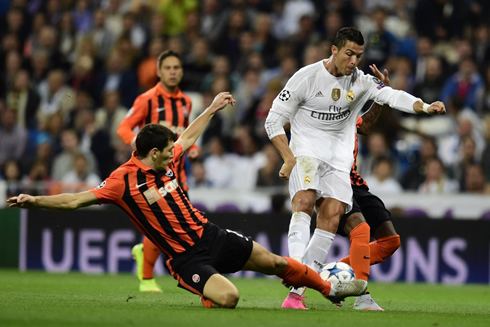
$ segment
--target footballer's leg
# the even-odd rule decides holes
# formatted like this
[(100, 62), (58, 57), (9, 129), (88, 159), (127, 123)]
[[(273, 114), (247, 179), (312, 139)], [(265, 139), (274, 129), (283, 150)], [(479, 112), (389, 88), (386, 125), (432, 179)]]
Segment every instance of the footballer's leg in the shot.
[(162, 292), (161, 288), (159, 287), (154, 278), (154, 266), (161, 252), (147, 237), (144, 237), (143, 243), (135, 245), (132, 250), (132, 255), (136, 262), (137, 268), (137, 275), (140, 282), (139, 290), (142, 292), (153, 292), (157, 293)]
[(396, 232), (391, 219), (383, 223), (374, 231), (373, 235), (376, 241), (370, 243), (371, 255), (371, 260), (372, 264), (377, 264), (383, 262), (393, 254), (400, 246), (400, 236)]
[[(316, 198), (316, 194), (314, 190), (301, 190), (294, 195), (292, 203), (292, 209), (293, 213), (290, 222), (288, 234), (288, 248), (290, 257), (300, 262), (303, 262), (303, 258), (310, 239), (310, 230), (311, 218), (313, 211)], [(304, 301), (303, 294), (306, 288), (302, 287), (303, 288), (292, 288), (290, 292), (280, 307), (286, 308), (299, 309), (305, 310), (306, 306)]]
[(221, 274), (213, 274), (208, 280), (204, 286), (202, 302), (205, 308), (211, 308), (209, 307), (217, 308), (235, 308), (238, 303), (240, 295), (238, 290), (235, 285)]
[(323, 280), (317, 272), (305, 265), (291, 258), (283, 257), (273, 254), (257, 243), (253, 241), (253, 249), (249, 259), (242, 270), (253, 270), (268, 275), (275, 275), (283, 279), (283, 283), (288, 286), (299, 287), (305, 286), (317, 290), (325, 297), (333, 301), (342, 299), (348, 296), (356, 296), (364, 293), (367, 287), (367, 282), (360, 280), (349, 281), (338, 287), (334, 286), (329, 282)]

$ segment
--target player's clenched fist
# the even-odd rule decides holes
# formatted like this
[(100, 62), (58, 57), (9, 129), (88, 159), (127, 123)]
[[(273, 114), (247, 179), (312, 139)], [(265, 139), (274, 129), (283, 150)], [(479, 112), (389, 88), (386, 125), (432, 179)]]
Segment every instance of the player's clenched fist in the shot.
[(288, 180), (290, 176), (292, 170), (294, 166), (294, 164), (286, 163), (284, 163), (281, 168), (279, 172), (279, 177), (282, 179)]
[(429, 114), (434, 115), (442, 115), (446, 113), (446, 109), (444, 103), (440, 101), (436, 101), (431, 104), (428, 109), (427, 108)]

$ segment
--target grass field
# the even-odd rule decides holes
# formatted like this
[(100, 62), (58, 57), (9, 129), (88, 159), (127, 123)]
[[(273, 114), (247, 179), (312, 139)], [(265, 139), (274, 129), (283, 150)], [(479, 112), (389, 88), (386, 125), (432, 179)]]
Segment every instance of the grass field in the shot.
[(279, 308), (287, 292), (277, 279), (232, 279), (241, 292), (241, 299), (236, 310), (204, 309), (201, 305), (198, 297), (176, 287), (176, 282), (170, 277), (157, 277), (157, 282), (165, 289), (163, 294), (138, 294), (136, 277), (128, 274), (113, 275), (51, 274), (40, 272), (21, 273), (11, 270), (0, 270), (0, 326), (214, 326), (238, 327), (243, 326), (334, 326), (391, 327), (414, 326), (490, 326), (490, 287), (486, 285), (450, 286), (419, 284), (371, 284), (371, 292), (381, 306), (385, 308), (386, 312), (359, 312), (352, 309), (353, 299), (348, 299), (343, 308), (336, 308), (311, 289), (307, 293), (307, 304), (311, 309), (307, 311), (287, 310)]

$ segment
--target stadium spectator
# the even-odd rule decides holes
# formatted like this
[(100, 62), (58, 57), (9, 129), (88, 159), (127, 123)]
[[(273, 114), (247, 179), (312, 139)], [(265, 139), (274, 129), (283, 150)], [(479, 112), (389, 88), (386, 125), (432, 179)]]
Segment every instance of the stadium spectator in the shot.
[(8, 108), (1, 113), (0, 138), (0, 167), (2, 167), (10, 160), (20, 160), (22, 157), (26, 148), (28, 137), (26, 129), (18, 124), (17, 119), (17, 113), (14, 109)]
[(481, 165), (474, 163), (465, 166), (465, 176), (464, 185), (461, 191), (467, 193), (482, 194), (486, 194), (485, 185), (485, 177)]
[(271, 187), (286, 186), (285, 181), (280, 178), (277, 173), (280, 169), (282, 165), (281, 158), (272, 144), (267, 144), (263, 147), (262, 151), (265, 155), (266, 159), (266, 163), (263, 167), (259, 169), (258, 173), (257, 182), (256, 186), (261, 187)]
[(426, 177), (427, 164), (429, 160), (435, 158), (437, 154), (437, 147), (435, 139), (430, 137), (423, 137), (418, 153), (418, 159), (413, 163), (408, 168), (403, 175), (401, 179), (401, 184), (405, 190), (414, 191), (418, 190), (420, 186), (424, 181)]
[[(64, 57), (71, 63), (73, 63), (75, 59), (75, 54), (77, 39), (77, 29), (75, 25), (74, 17), (71, 12), (67, 11), (62, 14), (60, 21), (58, 25), (59, 31), (59, 38), (58, 42), (59, 46), (59, 50)], [(82, 31), (78, 30), (79, 34)]]
[(93, 40), (93, 44), (95, 44), (96, 54), (98, 58), (103, 59), (107, 58), (116, 40), (115, 36), (111, 30), (106, 27), (106, 14), (104, 10), (100, 9), (96, 9), (94, 12), (94, 25), (92, 30), (87, 34), (90, 39)]
[(458, 158), (454, 164), (448, 168), (448, 175), (458, 181), (460, 187), (460, 191), (463, 191), (466, 187), (466, 175), (467, 169), (470, 165), (479, 164), (480, 160), (476, 158), (476, 145), (474, 140), (470, 136), (466, 136), (461, 139), (458, 150)]
[(424, 194), (446, 194), (457, 193), (459, 188), (458, 182), (454, 180), (448, 178), (445, 171), (446, 169), (442, 161), (438, 158), (433, 158), (428, 161), (427, 165), (426, 178), (424, 182), (419, 186), (418, 192)]
[(49, 116), (57, 112), (61, 113), (64, 119), (68, 119), (70, 112), (74, 109), (76, 102), (76, 94), (74, 90), (66, 84), (66, 74), (60, 69), (56, 69), (49, 72), (46, 80), (39, 85), (38, 90), (41, 100), (37, 116), (38, 121), (44, 126), (46, 123)]
[(108, 92), (104, 95), (104, 99), (103, 106), (97, 109), (95, 116), (95, 123), (96, 128), (104, 130), (109, 133), (110, 139), (113, 146), (120, 137), (117, 133), (117, 130), (120, 124), (128, 113), (128, 109), (122, 106), (120, 102), (120, 97), (118, 92), (112, 91), (113, 92)]
[[(190, 54), (184, 59), (183, 66), (185, 73), (183, 77), (181, 85), (183, 90), (198, 92), (203, 90), (203, 86), (207, 75), (210, 74), (212, 67), (215, 68), (219, 65), (220, 69), (227, 73), (229, 72), (228, 66), (228, 62), (222, 61), (221, 58), (217, 58), (213, 59), (210, 51), (208, 42), (204, 39), (196, 39), (192, 46)], [(214, 62), (220, 62), (218, 63), (212, 63)]]
[(22, 184), (22, 177), (23, 177), (21, 168), (19, 162), (11, 159), (5, 162), (2, 169), (2, 176), (7, 184), (7, 188), (6, 193), (8, 197), (13, 196), (17, 194), (22, 193), (23, 189)]
[[(234, 153), (226, 152), (225, 147), (220, 137), (215, 136), (210, 139), (208, 143), (208, 148), (207, 155), (204, 160), (204, 164), (207, 177), (215, 188), (221, 189), (231, 187), (234, 175), (234, 169), (235, 165), (238, 160), (238, 156)], [(219, 170), (215, 168), (219, 166)]]
[(6, 68), (0, 73), (0, 87), (2, 87), (2, 90), (0, 90), (0, 97), (5, 98), (6, 93), (13, 87), (16, 74), (22, 69), (22, 58), (19, 52), (13, 50), (8, 52), (5, 58), (5, 62), (1, 64)]
[(33, 163), (32, 167), (29, 171), (28, 175), (23, 179), (23, 186), (24, 192), (28, 192), (33, 195), (43, 195), (50, 194), (52, 181), (50, 177), (50, 170), (49, 165), (46, 161), (39, 159)]
[(36, 130), (38, 126), (37, 121), (36, 113), (40, 103), (40, 96), (31, 86), (29, 74), (26, 70), (20, 70), (15, 76), (12, 87), (8, 93), (6, 99), (8, 107), (16, 110), (18, 125), (31, 131)]
[(100, 184), (101, 180), (99, 176), (93, 172), (89, 172), (89, 167), (87, 159), (81, 152), (75, 156), (73, 163), (73, 168), (64, 175), (61, 180), (62, 184), (62, 191), (70, 193), (80, 192), (87, 189), (93, 188)]
[(474, 110), (476, 105), (476, 94), (479, 88), (483, 86), (484, 82), (477, 70), (475, 62), (470, 58), (463, 58), (459, 65), (459, 70), (449, 78), (445, 82), (441, 95), (442, 100), (446, 102), (451, 97), (457, 96), (463, 99), (466, 106)]
[(103, 98), (104, 93), (112, 91), (117, 91), (121, 98), (121, 103), (126, 107), (130, 108), (137, 94), (138, 87), (137, 74), (131, 69), (127, 60), (120, 51), (112, 51), (107, 60), (107, 64), (104, 70), (99, 74), (97, 82), (97, 103), (101, 103)]
[[(431, 101), (436, 101), (439, 97), (443, 88), (445, 80), (443, 73), (443, 69), (441, 59), (435, 56), (429, 56), (424, 59), (424, 63), (423, 65), (425, 69), (422, 80), (416, 82), (413, 91), (414, 95), (426, 99), (430, 102)], [(418, 73), (419, 66), (417, 62), (417, 67), (416, 72)]]
[(398, 170), (397, 164), (395, 161), (396, 159), (392, 151), (387, 143), (386, 136), (380, 132), (374, 131), (370, 133), (367, 139), (367, 153), (363, 158), (360, 164), (360, 174), (364, 176), (369, 176), (373, 171), (373, 167), (375, 162), (378, 158), (385, 157), (391, 159), (393, 163), (393, 172), (396, 177)]
[(366, 38), (367, 42), (364, 56), (364, 60), (368, 63), (379, 67), (383, 67), (389, 58), (395, 53), (398, 41), (392, 33), (386, 30), (385, 23), (387, 15), (386, 9), (380, 6), (373, 9), (371, 16), (375, 26), (375, 30), (368, 34)]
[(403, 189), (396, 179), (393, 176), (393, 169), (391, 161), (386, 157), (378, 157), (374, 163), (372, 169), (372, 173), (364, 178), (368, 185), (370, 189), (373, 193), (382, 194), (396, 194), (401, 193)]
[(76, 130), (68, 129), (62, 132), (61, 136), (61, 140), (62, 152), (54, 158), (53, 166), (51, 176), (55, 181), (61, 181), (64, 175), (66, 175), (72, 168), (77, 155), (83, 153), (86, 157), (89, 167), (89, 173), (96, 172), (96, 161), (93, 155), (89, 152), (82, 153), (79, 142), (79, 137), (75, 131)]
[(191, 170), (191, 174), (188, 179), (188, 184), (191, 189), (196, 188), (212, 188), (213, 186), (212, 182), (207, 178), (206, 169), (204, 164), (202, 160), (197, 160), (192, 163)]
[(488, 65), (485, 69), (484, 74), (484, 86), (479, 88), (476, 94), (476, 113), (481, 117), (490, 114), (490, 62), (489, 60)]
[(151, 89), (158, 81), (158, 77), (156, 68), (158, 55), (165, 50), (165, 44), (163, 40), (159, 37), (154, 37), (150, 42), (148, 46), (148, 55), (144, 59), (140, 61), (137, 72), (138, 76), (138, 80), (140, 88), (144, 91)]

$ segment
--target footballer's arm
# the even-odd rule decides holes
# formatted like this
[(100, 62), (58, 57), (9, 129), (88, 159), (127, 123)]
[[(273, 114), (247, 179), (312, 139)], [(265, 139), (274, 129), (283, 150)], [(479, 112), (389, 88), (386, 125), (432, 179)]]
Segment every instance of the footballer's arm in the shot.
[(182, 146), (184, 152), (191, 147), (202, 133), (204, 129), (207, 125), (213, 116), (220, 110), (224, 108), (230, 103), (233, 107), (236, 101), (235, 101), (232, 96), (229, 92), (220, 92), (214, 99), (210, 106), (205, 109), (184, 131), (176, 142)]
[(98, 199), (94, 193), (90, 191), (86, 191), (78, 193), (65, 193), (57, 195), (47, 196), (32, 196), (28, 194), (23, 194), (7, 199), (7, 203), (9, 207), (28, 208), (33, 208), (35, 207), (56, 210), (71, 210), (92, 205), (98, 203)]
[(285, 134), (284, 126), (289, 123), (289, 119), (284, 115), (277, 112), (270, 110), (265, 122), (265, 128), (269, 138), (279, 153), (282, 158), (284, 162), (280, 170), (279, 174), (280, 178), (288, 180), (293, 168), (296, 163), (295, 157), (289, 146), (287, 138)]

